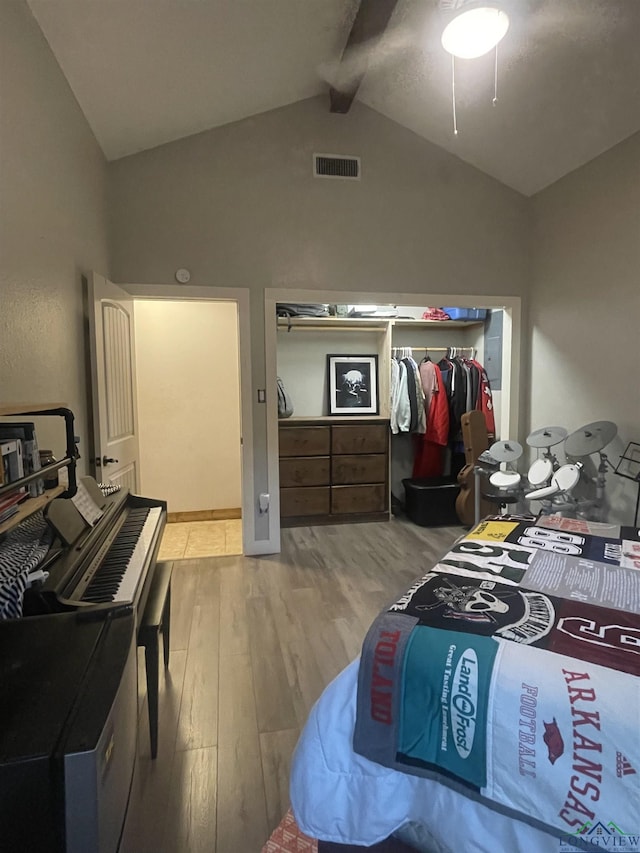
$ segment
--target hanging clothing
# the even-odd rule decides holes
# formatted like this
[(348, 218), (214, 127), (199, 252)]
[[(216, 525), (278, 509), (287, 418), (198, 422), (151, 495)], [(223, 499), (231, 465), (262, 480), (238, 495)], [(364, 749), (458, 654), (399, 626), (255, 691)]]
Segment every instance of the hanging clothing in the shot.
[(468, 361), (471, 372), (471, 381), (472, 403), (471, 410), (477, 409), (477, 404), (480, 385), (481, 372), (482, 368), (480, 364), (474, 359), (469, 359)]
[(419, 364), (419, 373), (425, 400), (424, 404), (426, 421), (427, 420), (432, 399), (434, 395), (438, 390), (438, 385), (436, 377), (437, 366), (427, 357)]
[(401, 361), (399, 364), (399, 377), (396, 404), (396, 416), (398, 432), (408, 432), (411, 424), (411, 413), (408, 389), (408, 381), (406, 365)]
[(444, 451), (448, 442), (449, 430), (449, 403), (442, 374), (439, 367), (435, 365), (434, 377), (437, 388), (432, 394), (427, 421), (425, 435), (416, 437), (413, 473), (414, 478), (442, 476), (444, 469)]
[(418, 407), (414, 362), (412, 358), (406, 357), (401, 362), (406, 367), (407, 386), (407, 390), (409, 402), (410, 415), (409, 432), (415, 432), (417, 427), (418, 415), (417, 407)]
[(438, 363), (443, 375), (443, 382), (445, 386), (449, 403), (450, 418), (449, 427), (449, 437), (452, 442), (461, 440), (461, 418), (465, 411), (466, 401), (466, 388), (465, 377), (460, 358), (444, 358)]
[[(401, 432), (413, 432), (424, 433), (426, 429), (426, 417), (424, 405), (424, 394), (417, 364), (409, 353), (400, 360), (394, 355), (391, 361), (390, 374), (390, 427), (393, 434), (397, 434)], [(408, 347), (401, 350), (410, 353)]]
[(443, 358), (438, 363), (438, 367), (441, 373), (441, 376), (447, 398), (451, 396), (452, 377), (453, 367), (452, 362), (447, 358)]
[(484, 413), (489, 441), (491, 443), (495, 440), (496, 434), (494, 409), (491, 389), (487, 374), (484, 368), (478, 364), (480, 371), (480, 386), (476, 408)]
[(475, 407), (475, 402), (477, 398), (473, 396), (472, 381), (471, 377), (472, 367), (469, 361), (463, 358), (462, 362), (462, 366), (465, 376), (466, 399), (465, 402), (465, 412), (472, 411)]
[(390, 428), (392, 433), (395, 434), (399, 433), (396, 408), (399, 382), (399, 373), (400, 373), (398, 361), (392, 357), (390, 367)]
[(495, 439), (495, 421), (491, 391), (486, 371), (475, 359), (449, 354), (435, 365), (428, 356), (418, 366), (411, 356), (411, 349), (400, 348), (401, 359), (393, 358), (391, 369), (391, 429), (393, 433), (410, 432), (415, 434), (413, 477), (443, 476), (445, 461), (445, 447), (451, 449), (451, 472), (455, 472), (457, 460), (464, 464), (464, 450), (462, 442), (461, 419), (464, 413), (476, 409), (483, 412), (490, 440)]
[(412, 359), (414, 370), (414, 377), (416, 386), (417, 408), (417, 419), (416, 432), (423, 435), (426, 431), (425, 396), (417, 363)]

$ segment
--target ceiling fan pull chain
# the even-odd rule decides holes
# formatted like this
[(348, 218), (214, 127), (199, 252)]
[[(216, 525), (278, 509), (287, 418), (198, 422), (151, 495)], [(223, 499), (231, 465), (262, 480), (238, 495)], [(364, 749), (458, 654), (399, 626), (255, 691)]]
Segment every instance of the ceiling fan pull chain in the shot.
[(494, 96), (492, 102), (494, 106), (497, 104), (498, 96), (497, 97), (498, 74), (498, 46), (496, 43), (495, 50), (495, 59), (494, 82)]
[(452, 53), (452, 99), (453, 117), (453, 121), (454, 135), (458, 136), (456, 109), (455, 86), (455, 57)]

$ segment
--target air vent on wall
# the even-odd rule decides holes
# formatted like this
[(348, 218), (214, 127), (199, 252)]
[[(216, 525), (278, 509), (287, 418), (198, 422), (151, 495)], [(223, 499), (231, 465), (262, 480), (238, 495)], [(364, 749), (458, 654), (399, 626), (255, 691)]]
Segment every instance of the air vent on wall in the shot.
[(359, 180), (361, 171), (360, 162), (360, 157), (347, 157), (338, 155), (322, 154), (313, 154), (314, 172), (314, 177), (324, 177), (355, 180)]

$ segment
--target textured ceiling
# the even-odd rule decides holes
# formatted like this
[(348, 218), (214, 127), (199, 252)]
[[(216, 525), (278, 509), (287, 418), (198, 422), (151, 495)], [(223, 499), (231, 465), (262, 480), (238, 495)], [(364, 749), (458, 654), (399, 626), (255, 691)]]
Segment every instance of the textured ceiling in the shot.
[[(493, 105), (494, 56), (456, 62), (457, 137), (452, 133), (451, 58), (441, 48), (439, 38), (443, 23), (436, 0), (400, 0), (386, 35), (373, 54), (367, 54), (368, 70), (357, 99), (524, 194), (531, 195), (640, 129), (640, 0), (502, 0), (512, 24), (499, 49), (498, 104)], [(355, 0), (27, 0), (108, 159), (113, 159), (328, 91), (357, 7)]]

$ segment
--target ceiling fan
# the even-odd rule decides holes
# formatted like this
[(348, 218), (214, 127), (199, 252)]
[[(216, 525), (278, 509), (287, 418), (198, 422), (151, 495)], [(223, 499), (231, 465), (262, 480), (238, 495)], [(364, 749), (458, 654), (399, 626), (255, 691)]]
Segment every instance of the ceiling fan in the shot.
[[(366, 74), (379, 70), (397, 56), (416, 48), (425, 37), (405, 13), (422, 8), (404, 0), (360, 0), (345, 47), (340, 58), (322, 64), (317, 71), (330, 87), (330, 108), (332, 112), (347, 113)], [(509, 29), (510, 20), (526, 21), (529, 27), (535, 13), (546, 4), (546, 0), (448, 0), (432, 0), (431, 9), (426, 8), (444, 58), (450, 53), (453, 58), (468, 59), (477, 58), (496, 48)], [(435, 48), (435, 43), (430, 38), (428, 43)]]
[[(340, 60), (323, 64), (318, 71), (330, 86), (331, 112), (347, 112), (366, 73), (382, 66), (392, 57), (416, 44), (416, 31), (400, 20), (390, 27), (390, 21), (399, 0), (361, 0)], [(450, 53), (463, 58), (477, 57), (491, 50), (506, 33), (509, 23), (508, 15), (497, 0), (437, 0), (436, 7), (442, 18), (442, 47)]]

